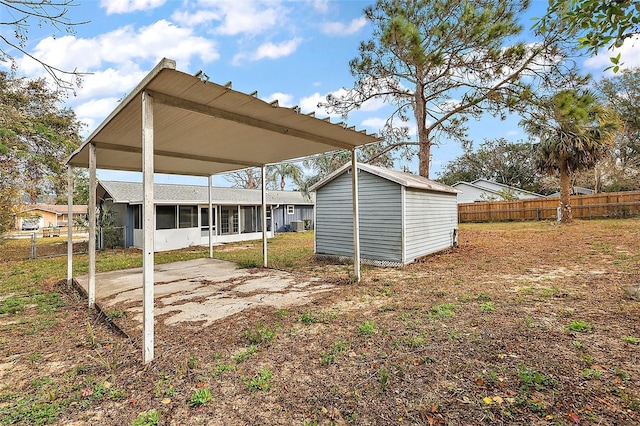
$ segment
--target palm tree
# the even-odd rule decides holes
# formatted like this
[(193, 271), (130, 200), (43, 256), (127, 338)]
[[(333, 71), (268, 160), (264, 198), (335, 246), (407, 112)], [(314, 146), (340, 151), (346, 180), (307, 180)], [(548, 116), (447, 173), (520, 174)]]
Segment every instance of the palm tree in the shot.
[(302, 184), (303, 170), (297, 165), (289, 163), (281, 163), (275, 165), (269, 166), (267, 174), (268, 180), (276, 184), (277, 184), (279, 180), (280, 190), (284, 190), (286, 185), (286, 179), (290, 178), (296, 185), (301, 186)]
[(523, 121), (523, 125), (529, 134), (539, 137), (537, 165), (540, 170), (548, 174), (559, 172), (560, 178), (560, 196), (561, 218), (563, 223), (573, 222), (570, 200), (571, 175), (580, 170), (593, 168), (599, 160), (605, 156), (613, 143), (618, 127), (618, 121), (614, 114), (599, 104), (594, 94), (588, 91), (563, 90), (554, 95), (532, 118)]

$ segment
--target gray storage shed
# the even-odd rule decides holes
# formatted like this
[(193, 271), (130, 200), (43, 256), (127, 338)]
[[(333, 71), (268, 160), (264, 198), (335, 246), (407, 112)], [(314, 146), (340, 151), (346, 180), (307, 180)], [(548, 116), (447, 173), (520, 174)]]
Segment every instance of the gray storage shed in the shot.
[[(362, 262), (382, 266), (402, 266), (413, 262), (418, 258), (454, 246), (457, 242), (457, 189), (419, 176), (365, 164), (358, 164), (358, 186), (360, 245)], [(353, 258), (353, 237), (351, 174), (351, 164), (347, 164), (310, 188), (316, 193), (315, 244), (316, 257), (324, 258)]]

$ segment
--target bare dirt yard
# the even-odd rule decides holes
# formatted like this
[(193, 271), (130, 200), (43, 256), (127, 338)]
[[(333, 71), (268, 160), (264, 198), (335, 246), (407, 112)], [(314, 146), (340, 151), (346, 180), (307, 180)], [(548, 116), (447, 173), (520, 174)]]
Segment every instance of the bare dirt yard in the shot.
[[(123, 337), (103, 317), (86, 308), (86, 301), (56, 281), (66, 273), (63, 265), (55, 280), (30, 269), (30, 262), (0, 264), (0, 281), (8, 282), (22, 276), (38, 287), (22, 305), (16, 301), (21, 290), (3, 284), (0, 299), (0, 381), (0, 424), (123, 425), (348, 425), (631, 425), (640, 424), (640, 302), (629, 297), (623, 288), (640, 283), (640, 219), (585, 221), (567, 227), (548, 222), (461, 225), (460, 247), (428, 257), (403, 269), (364, 268), (362, 283), (349, 283), (349, 267), (312, 260), (313, 235), (280, 236), (269, 244), (281, 244), (306, 255), (280, 265), (289, 272), (331, 284), (332, 290), (317, 294), (309, 303), (284, 309), (256, 307), (219, 320), (165, 325), (162, 315), (156, 320), (155, 361), (142, 366), (140, 336)], [(125, 329), (133, 319), (123, 310), (113, 309), (107, 315)], [(242, 247), (243, 256), (261, 250), (258, 243), (252, 248)], [(126, 255), (126, 251), (101, 254), (101, 259)]]

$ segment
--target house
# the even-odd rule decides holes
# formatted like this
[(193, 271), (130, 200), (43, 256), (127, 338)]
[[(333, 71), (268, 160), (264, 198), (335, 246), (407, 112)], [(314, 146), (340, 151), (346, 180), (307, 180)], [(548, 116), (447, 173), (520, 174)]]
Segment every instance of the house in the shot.
[[(39, 229), (46, 227), (56, 227), (67, 226), (68, 222), (68, 205), (34, 204), (28, 206), (22, 210), (17, 218), (16, 228), (21, 229), (24, 222), (35, 223)], [(72, 221), (79, 218), (86, 219), (88, 209), (86, 205), (74, 205), (72, 208)]]
[[(570, 195), (591, 195), (595, 194), (595, 190), (587, 188), (576, 186), (574, 186), (570, 188)], [(559, 197), (560, 197), (560, 191), (558, 191), (551, 194), (547, 195), (548, 198)]]
[(518, 188), (484, 179), (477, 179), (471, 182), (457, 182), (451, 186), (460, 191), (458, 195), (458, 203), (467, 203), (489, 201), (501, 201), (507, 199), (521, 199), (540, 198), (545, 196)]
[[(365, 164), (358, 164), (358, 187), (360, 248), (361, 262), (382, 266), (399, 266), (411, 263), (420, 257), (454, 246), (457, 240), (457, 189), (419, 176)], [(318, 258), (353, 258), (353, 237), (351, 172), (351, 164), (347, 164), (312, 187), (316, 194), (315, 233), (315, 253)]]
[[(165, 184), (154, 184), (155, 210), (155, 251), (161, 251), (187, 247), (191, 245), (207, 245), (209, 233), (208, 218), (208, 186)], [(261, 190), (212, 187), (211, 192), (213, 209), (213, 243), (220, 243), (258, 239), (262, 237), (261, 214)], [(142, 219), (143, 188), (141, 183), (109, 181), (100, 181), (97, 188), (97, 197), (101, 210), (111, 212), (114, 226), (123, 228), (124, 246), (141, 248), (143, 244)], [(313, 199), (295, 191), (268, 191), (266, 195), (268, 236), (272, 237), (274, 228), (277, 232), (289, 230), (293, 221), (308, 221), (312, 227), (314, 204)]]

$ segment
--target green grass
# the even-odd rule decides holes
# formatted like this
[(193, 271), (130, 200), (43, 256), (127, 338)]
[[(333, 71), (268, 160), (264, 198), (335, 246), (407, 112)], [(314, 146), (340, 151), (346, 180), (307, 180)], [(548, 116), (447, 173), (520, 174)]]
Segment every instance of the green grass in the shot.
[(198, 408), (204, 406), (212, 400), (210, 389), (206, 388), (202, 388), (195, 391), (192, 395), (189, 403), (190, 407), (194, 408)]
[(368, 336), (373, 334), (376, 332), (376, 328), (375, 324), (371, 321), (366, 321), (364, 322), (358, 326), (359, 333), (363, 336)]
[(248, 342), (252, 344), (259, 344), (271, 341), (276, 335), (275, 331), (265, 326), (263, 322), (260, 321), (251, 329), (245, 331), (244, 335)]
[(156, 410), (150, 410), (140, 413), (138, 416), (131, 424), (131, 426), (155, 426), (159, 424), (160, 420), (160, 413)]
[(271, 385), (271, 381), (273, 373), (268, 367), (260, 369), (256, 375), (248, 377), (243, 377), (242, 380), (246, 383), (247, 387), (251, 392), (262, 391), (266, 391), (270, 389)]
[(640, 338), (629, 336), (625, 336), (621, 337), (621, 340), (627, 343), (629, 343), (635, 345), (639, 345), (640, 343)]
[(522, 365), (518, 367), (518, 376), (522, 389), (527, 390), (534, 389), (538, 391), (544, 390), (550, 387), (555, 387), (557, 381), (541, 373), (534, 369), (526, 367)]
[(586, 333), (592, 331), (593, 327), (589, 322), (578, 320), (574, 320), (569, 324), (568, 328), (570, 331), (577, 332)]
[(445, 303), (441, 304), (438, 304), (431, 307), (429, 314), (432, 318), (442, 318), (451, 317), (455, 315), (454, 310), (458, 308), (455, 304), (451, 303)]
[(241, 352), (234, 356), (234, 359), (236, 363), (241, 363), (252, 356), (256, 353), (258, 349), (256, 345), (250, 345), (246, 350)]

